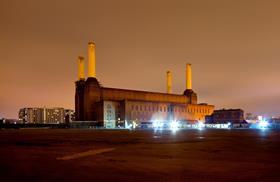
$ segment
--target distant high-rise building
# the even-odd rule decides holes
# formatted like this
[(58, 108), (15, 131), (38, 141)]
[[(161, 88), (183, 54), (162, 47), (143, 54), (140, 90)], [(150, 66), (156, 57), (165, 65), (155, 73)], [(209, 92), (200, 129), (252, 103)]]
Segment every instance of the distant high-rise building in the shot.
[(35, 123), (43, 123), (43, 108), (23, 108), (19, 110), (19, 120), (24, 121), (22, 122)]
[(65, 111), (65, 123), (68, 123), (75, 120), (75, 114), (74, 110), (68, 109), (63, 110)]
[(68, 118), (67, 120), (68, 122), (73, 120), (74, 111), (69, 109), (60, 108), (60, 107), (49, 108), (43, 107), (45, 108), (23, 108), (19, 110), (19, 120), (20, 120), (26, 123), (64, 123), (66, 122), (66, 118)]
[(65, 121), (65, 117), (64, 108), (43, 108), (43, 122), (46, 123), (64, 123)]

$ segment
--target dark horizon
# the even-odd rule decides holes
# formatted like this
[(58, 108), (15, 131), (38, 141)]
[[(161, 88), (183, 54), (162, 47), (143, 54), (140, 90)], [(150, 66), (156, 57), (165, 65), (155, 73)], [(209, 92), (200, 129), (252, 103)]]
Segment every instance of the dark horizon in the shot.
[(0, 67), (0, 81), (1, 85), (0, 98), (0, 117), (17, 118), (18, 110), (22, 107), (44, 107), (56, 106), (74, 109), (74, 83), (77, 79), (77, 57), (81, 55), (87, 59), (87, 42), (93, 39), (96, 44), (96, 50), (97, 78), (103, 86), (125, 89), (144, 90), (155, 92), (166, 92), (166, 71), (170, 70), (173, 75), (173, 93), (182, 94), (185, 89), (185, 63), (192, 63), (193, 73), (193, 89), (198, 95), (198, 101), (215, 105), (215, 109), (226, 108), (240, 108), (258, 115), (279, 116), (280, 97), (280, 87), (278, 83), (279, 74), (280, 42), (279, 8), (280, 2), (251, 0), (243, 1), (231, 1), (215, 0), (210, 2), (204, 1), (179, 0), (175, 1), (115, 1), (73, 1), (57, 2), (52, 0), (44, 2), (39, 2), (32, 0), (23, 2), (13, 0), (0, 3), (0, 17), (1, 27), (5, 27), (0, 30), (0, 55), (2, 59)]

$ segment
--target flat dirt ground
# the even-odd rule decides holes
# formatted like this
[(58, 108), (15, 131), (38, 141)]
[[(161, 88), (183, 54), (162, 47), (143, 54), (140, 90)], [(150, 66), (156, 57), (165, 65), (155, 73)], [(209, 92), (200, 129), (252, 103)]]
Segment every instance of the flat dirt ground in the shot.
[(195, 130), (181, 130), (176, 132), (168, 131), (138, 130), (134, 131), (124, 130), (54, 129), (7, 129), (0, 131), (0, 181), (58, 181), (63, 182), (73, 181), (77, 182), (84, 181), (202, 181), (280, 181), (280, 131), (274, 130)]

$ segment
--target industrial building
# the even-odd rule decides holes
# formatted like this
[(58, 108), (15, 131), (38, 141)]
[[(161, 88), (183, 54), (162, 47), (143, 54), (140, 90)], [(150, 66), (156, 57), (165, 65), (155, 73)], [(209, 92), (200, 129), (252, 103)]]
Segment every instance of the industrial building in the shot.
[(181, 93), (183, 94), (174, 94), (171, 92), (172, 88), (172, 79), (171, 72), (167, 70), (167, 93), (162, 93), (114, 88), (110, 88), (102, 86), (96, 76), (95, 69), (95, 50), (96, 46), (94, 42), (88, 42), (88, 78), (86, 79), (84, 70), (85, 58), (81, 56), (78, 57), (78, 79), (75, 83), (76, 87), (75, 98), (75, 105), (76, 121), (94, 121), (98, 126), (102, 126), (107, 128), (124, 127), (128, 124), (133, 123), (140, 124), (144, 122), (163, 121), (163, 122), (174, 121), (188, 122), (192, 123), (200, 120), (204, 121), (206, 115), (211, 115), (214, 109), (214, 105), (203, 104), (198, 104), (197, 94), (192, 89), (192, 75), (191, 64), (186, 64), (186, 90)]
[(19, 120), (24, 123), (45, 124), (50, 124), (54, 123), (56, 124), (61, 123), (65, 123), (69, 122), (75, 118), (73, 118), (74, 114), (74, 111), (72, 110), (62, 108), (58, 107), (48, 108), (45, 107), (41, 108), (37, 107), (33, 107), (31, 108), (23, 108), (19, 110)]
[(206, 117), (206, 123), (213, 124), (223, 124), (227, 123), (238, 124), (246, 123), (245, 119), (244, 118), (244, 111), (241, 109), (223, 109), (219, 110), (214, 110), (214, 111), (211, 115), (207, 116)]

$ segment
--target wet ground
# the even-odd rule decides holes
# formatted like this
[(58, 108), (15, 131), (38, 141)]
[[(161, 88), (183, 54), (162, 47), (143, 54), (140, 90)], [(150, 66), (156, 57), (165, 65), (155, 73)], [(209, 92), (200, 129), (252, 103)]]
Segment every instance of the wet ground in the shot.
[(0, 181), (124, 181), (280, 181), (280, 131), (274, 130), (187, 130), (174, 132), (170, 131), (147, 131), (109, 130), (84, 130), (62, 129), (24, 129), (14, 130), (0, 130)]

